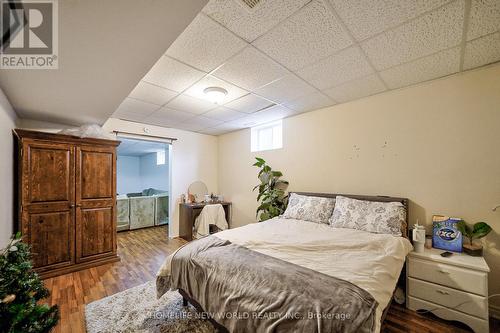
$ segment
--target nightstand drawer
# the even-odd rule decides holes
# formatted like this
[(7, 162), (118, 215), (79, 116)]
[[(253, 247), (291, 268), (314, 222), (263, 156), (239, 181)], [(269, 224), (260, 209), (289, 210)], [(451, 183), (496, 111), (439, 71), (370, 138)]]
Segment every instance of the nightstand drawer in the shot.
[(478, 317), (488, 319), (487, 302), (486, 297), (476, 295), (460, 291), (435, 284), (411, 278), (409, 278), (408, 281), (409, 291), (409, 295), (453, 309), (462, 312)]
[(409, 265), (408, 275), (412, 277), (450, 287), (464, 291), (486, 296), (487, 294), (487, 273), (475, 271), (441, 263), (410, 258), (408, 263)]
[(415, 311), (418, 310), (428, 310), (439, 317), (448, 320), (456, 320), (465, 323), (473, 329), (477, 333), (489, 333), (489, 324), (488, 320), (479, 318), (472, 316), (453, 310), (444, 307), (440, 307), (439, 305), (416, 298), (410, 296), (408, 299), (408, 308)]

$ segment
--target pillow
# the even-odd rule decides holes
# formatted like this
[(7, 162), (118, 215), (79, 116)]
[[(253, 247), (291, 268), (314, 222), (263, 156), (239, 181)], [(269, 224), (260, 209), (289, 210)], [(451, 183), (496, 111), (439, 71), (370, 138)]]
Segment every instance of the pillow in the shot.
[(332, 214), (335, 206), (335, 198), (329, 198), (299, 195), (295, 193), (292, 193), (289, 198), (288, 205), (282, 217), (289, 219), (295, 219), (308, 221), (312, 222), (328, 224), (328, 220)]
[(356, 229), (376, 233), (390, 234), (396, 236), (401, 236), (401, 226), (405, 224), (406, 216), (406, 210), (403, 204), (399, 202), (378, 202), (359, 200), (349, 198), (341, 196), (337, 196), (334, 211), (330, 219), (330, 226), (338, 228), (345, 228)]

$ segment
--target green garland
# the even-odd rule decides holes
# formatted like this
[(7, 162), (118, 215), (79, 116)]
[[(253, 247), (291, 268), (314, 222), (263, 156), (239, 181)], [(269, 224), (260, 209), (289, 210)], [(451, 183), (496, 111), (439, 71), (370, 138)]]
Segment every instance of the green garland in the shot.
[(49, 296), (49, 290), (44, 286), (42, 281), (36, 273), (32, 270), (31, 257), (29, 250), (29, 246), (22, 242), (20, 232), (10, 239), (11, 240), (5, 249), (1, 250), (0, 257), (0, 332), (18, 333), (41, 332), (49, 332), (57, 323), (59, 319), (59, 313), (57, 305), (50, 307), (46, 304), (39, 304), (40, 301)]

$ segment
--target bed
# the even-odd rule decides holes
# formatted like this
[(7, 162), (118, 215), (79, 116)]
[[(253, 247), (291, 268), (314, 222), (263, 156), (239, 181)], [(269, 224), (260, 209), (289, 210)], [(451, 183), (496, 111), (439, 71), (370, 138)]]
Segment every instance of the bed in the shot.
[[(221, 331), (287, 331), (303, 318), (293, 318), (288, 310), (300, 308), (296, 313), (315, 312), (322, 314), (330, 311), (338, 315), (339, 309), (346, 308), (359, 320), (350, 319), (349, 326), (345, 323), (330, 327), (330, 321), (311, 317), (317, 331), (354, 331), (379, 332), (407, 255), (412, 248), (407, 238), (407, 217), (402, 229), (402, 237), (343, 228), (333, 228), (328, 225), (279, 217), (270, 220), (220, 232), (200, 242), (184, 247), (211, 249), (201, 262), (207, 265), (195, 278), (186, 273), (182, 276), (177, 273), (182, 265), (182, 257), (188, 252), (183, 247), (167, 258), (157, 274), (157, 289), (159, 297), (170, 289), (177, 289), (184, 299), (202, 311), (207, 310), (214, 325)], [(269, 319), (265, 326), (260, 322), (243, 328), (237, 325), (252, 319), (244, 318), (231, 321), (223, 316), (215, 317), (214, 313), (220, 310), (241, 313), (256, 306), (260, 313), (278, 313), (286, 318), (277, 320)], [(340, 195), (345, 197), (368, 201), (385, 202), (401, 202), (407, 211), (408, 199), (380, 196)], [(213, 277), (219, 268), (226, 266), (234, 270), (221, 273), (225, 278), (215, 283)], [(335, 198), (338, 194), (305, 193), (301, 192), (297, 194), (318, 197)], [(187, 263), (185, 271), (194, 275), (199, 262), (191, 266)], [(288, 298), (292, 294), (297, 299), (305, 294), (310, 298), (302, 298), (298, 304)], [(223, 294), (219, 302), (214, 302), (214, 289)], [(283, 263), (287, 275), (273, 269)], [(298, 326), (297, 332), (311, 329)], [(237, 275), (243, 269), (251, 269), (242, 275)], [(260, 272), (253, 273), (260, 270), (260, 266), (268, 266)], [(200, 251), (192, 256), (201, 258)], [(268, 275), (252, 285), (262, 275)], [(310, 304), (310, 308), (302, 308), (303, 304)], [(345, 289), (342, 295), (335, 291)], [(182, 277), (175, 280), (173, 275)], [(263, 320), (258, 315), (256, 320)], [(247, 254), (238, 256), (239, 252)], [(272, 297), (265, 298), (274, 292)], [(367, 314), (369, 308), (372, 314)], [(330, 303), (337, 307), (330, 307)]]

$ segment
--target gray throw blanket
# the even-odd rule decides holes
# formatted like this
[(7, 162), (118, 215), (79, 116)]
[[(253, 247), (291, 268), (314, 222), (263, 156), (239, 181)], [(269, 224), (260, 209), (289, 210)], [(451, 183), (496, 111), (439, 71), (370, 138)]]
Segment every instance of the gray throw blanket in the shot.
[(372, 332), (375, 326), (375, 311), (378, 303), (368, 292), (346, 281), (306, 268), (256, 252), (213, 236), (209, 236), (190, 243), (180, 249), (172, 258), (170, 284), (171, 290), (182, 289), (201, 306), (212, 318), (232, 332)]

